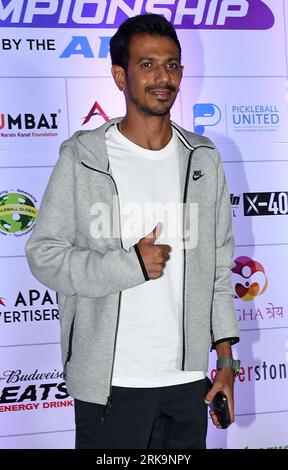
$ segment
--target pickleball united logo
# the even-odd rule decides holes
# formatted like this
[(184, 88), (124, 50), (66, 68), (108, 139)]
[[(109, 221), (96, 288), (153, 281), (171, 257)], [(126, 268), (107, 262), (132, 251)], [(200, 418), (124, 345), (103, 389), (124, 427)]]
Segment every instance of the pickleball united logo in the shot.
[(231, 280), (235, 298), (238, 298), (244, 301), (249, 301), (254, 300), (255, 297), (260, 295), (264, 293), (268, 286), (268, 282), (263, 265), (257, 261), (245, 256), (241, 256), (235, 259), (236, 266), (232, 270), (232, 278)]
[(5, 234), (3, 235), (18, 236), (28, 233), (32, 228), (37, 218), (38, 210), (35, 206), (36, 199), (31, 195), (23, 191), (13, 192), (3, 191), (0, 196), (0, 233)]
[(193, 120), (194, 132), (200, 135), (203, 135), (206, 127), (216, 126), (220, 122), (221, 118), (221, 110), (216, 104), (212, 103), (196, 103), (193, 107)]

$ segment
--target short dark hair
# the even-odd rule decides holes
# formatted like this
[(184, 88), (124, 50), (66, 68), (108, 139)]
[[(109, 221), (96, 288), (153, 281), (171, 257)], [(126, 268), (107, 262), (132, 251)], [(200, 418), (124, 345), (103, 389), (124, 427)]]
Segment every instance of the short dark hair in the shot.
[(181, 61), (181, 47), (175, 30), (173, 26), (164, 16), (148, 13), (149, 14), (139, 15), (129, 18), (121, 24), (119, 28), (110, 41), (110, 50), (112, 62), (112, 65), (117, 65), (121, 66), (127, 71), (130, 56), (129, 51), (129, 47), (131, 39), (134, 35), (148, 34), (156, 36), (165, 36), (171, 38), (176, 44), (179, 50), (179, 57)]

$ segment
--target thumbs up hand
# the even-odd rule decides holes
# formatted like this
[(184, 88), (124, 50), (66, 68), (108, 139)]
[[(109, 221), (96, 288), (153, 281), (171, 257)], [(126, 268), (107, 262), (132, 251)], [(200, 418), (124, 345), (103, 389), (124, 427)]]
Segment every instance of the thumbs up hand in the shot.
[(139, 240), (138, 245), (139, 250), (147, 272), (150, 279), (156, 279), (162, 276), (165, 264), (169, 259), (169, 254), (171, 250), (171, 246), (164, 244), (155, 244), (155, 242), (160, 235), (162, 231), (163, 225), (160, 223), (158, 223), (151, 232), (144, 237)]

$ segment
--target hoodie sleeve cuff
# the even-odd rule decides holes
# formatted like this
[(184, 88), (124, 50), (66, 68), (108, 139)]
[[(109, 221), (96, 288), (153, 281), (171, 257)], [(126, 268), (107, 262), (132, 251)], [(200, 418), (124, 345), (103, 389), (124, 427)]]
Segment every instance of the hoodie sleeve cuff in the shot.
[(213, 343), (211, 349), (212, 351), (212, 349), (216, 349), (216, 345), (222, 342), (228, 341), (232, 344), (231, 345), (238, 343), (240, 339), (238, 338), (240, 337), (226, 337), (228, 338), (223, 338), (218, 340), (214, 342)]

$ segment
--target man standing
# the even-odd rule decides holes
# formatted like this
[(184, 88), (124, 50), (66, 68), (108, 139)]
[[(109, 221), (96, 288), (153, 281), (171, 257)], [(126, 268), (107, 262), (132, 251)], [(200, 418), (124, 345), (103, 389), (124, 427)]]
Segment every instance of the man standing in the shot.
[[(124, 22), (110, 41), (113, 77), (118, 88), (125, 94), (126, 114), (124, 118), (113, 119), (96, 130), (77, 132), (61, 146), (60, 155), (44, 195), (37, 224), (27, 244), (27, 256), (32, 272), (41, 282), (59, 293), (62, 355), (68, 392), (75, 398), (76, 448), (205, 448), (207, 425), (207, 404), (220, 389), (227, 395), (231, 417), (234, 421), (233, 391), (235, 362), (232, 357), (231, 345), (239, 340), (230, 284), (233, 250), (229, 197), (219, 155), (211, 141), (182, 129), (170, 120), (170, 110), (177, 96), (182, 76), (181, 49), (174, 27), (162, 16), (149, 14), (133, 17)], [(218, 356), (217, 372), (212, 389), (208, 392), (206, 374), (210, 347), (215, 348)], [(211, 411), (213, 423), (220, 428), (217, 416)]]

